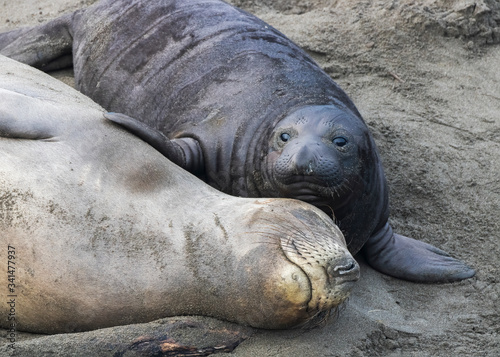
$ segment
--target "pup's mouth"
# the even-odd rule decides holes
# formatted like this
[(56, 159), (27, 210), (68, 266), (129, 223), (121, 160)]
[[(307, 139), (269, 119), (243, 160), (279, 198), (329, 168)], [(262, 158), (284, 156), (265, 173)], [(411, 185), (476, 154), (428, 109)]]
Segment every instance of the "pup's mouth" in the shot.
[(302, 180), (297, 179), (296, 181), (288, 184), (278, 183), (277, 188), (280, 197), (291, 198), (306, 202), (320, 208), (326, 207), (330, 207), (330, 210), (335, 210), (340, 208), (344, 204), (348, 202), (350, 197), (353, 193), (352, 189), (346, 185), (330, 186), (325, 186), (314, 180)]

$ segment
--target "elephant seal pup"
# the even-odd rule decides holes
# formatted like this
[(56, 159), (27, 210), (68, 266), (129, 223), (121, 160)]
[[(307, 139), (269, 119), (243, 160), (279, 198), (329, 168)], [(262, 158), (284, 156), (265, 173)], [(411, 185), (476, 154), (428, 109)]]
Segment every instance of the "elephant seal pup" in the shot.
[[(359, 276), (359, 267), (347, 249), (343, 236), (327, 215), (313, 206), (297, 200), (238, 198), (217, 191), (169, 161), (149, 145), (104, 118), (104, 110), (83, 95), (43, 73), (1, 56), (0, 61), (0, 229), (2, 240), (0, 256), (10, 259), (0, 269), (2, 276), (12, 276), (8, 290), (0, 289), (1, 302), (13, 300), (17, 330), (44, 333), (90, 330), (109, 326), (143, 322), (174, 315), (205, 315), (260, 328), (281, 329), (317, 322), (348, 297), (350, 289)], [(3, 302), (0, 308), (0, 315), (8, 316), (11, 307)], [(2, 318), (2, 328), (11, 322)]]
[[(256, 17), (218, 0), (103, 0), (87, 9), (70, 14), (38, 27), (10, 32), (0, 36), (0, 52), (26, 63), (47, 70), (73, 63), (77, 88), (111, 111), (124, 113), (146, 123), (146, 128), (120, 115), (110, 115), (109, 119), (120, 123), (162, 151), (169, 159), (202, 178), (213, 187), (235, 196), (296, 198), (314, 204), (329, 214), (333, 211), (353, 255), (362, 248), (367, 261), (377, 270), (396, 277), (419, 282), (445, 282), (472, 277), (475, 271), (435, 247), (394, 233), (388, 222), (389, 211), (388, 190), (381, 162), (369, 130), (351, 100), (310, 57), (282, 34)], [(166, 138), (151, 133), (147, 127), (160, 130)]]

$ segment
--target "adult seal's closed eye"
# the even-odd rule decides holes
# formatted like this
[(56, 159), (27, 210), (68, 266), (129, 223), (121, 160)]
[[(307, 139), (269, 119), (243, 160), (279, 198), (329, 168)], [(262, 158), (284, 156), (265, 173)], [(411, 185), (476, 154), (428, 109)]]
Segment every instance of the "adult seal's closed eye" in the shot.
[(158, 1), (122, 0), (103, 0), (85, 10), (73, 13), (32, 29), (23, 29), (0, 35), (0, 52), (26, 63), (45, 69), (52, 69), (64, 64), (68, 54), (72, 54), (77, 88), (111, 111), (121, 112), (138, 119), (140, 123), (123, 115), (109, 114), (108, 118), (123, 125), (153, 145), (174, 162), (201, 177), (215, 188), (236, 196), (297, 198), (316, 205), (329, 214), (333, 211), (352, 253), (362, 252), (373, 267), (392, 276), (420, 282), (445, 282), (472, 277), (475, 271), (432, 246), (394, 233), (388, 222), (389, 210), (387, 185), (375, 144), (363, 119), (350, 99), (309, 56), (281, 33), (257, 18), (221, 1), (213, 0)]
[[(352, 285), (359, 278), (359, 267), (347, 249), (343, 236), (328, 216), (313, 206), (296, 200), (239, 198), (221, 193), (172, 163), (147, 144), (103, 117), (104, 110), (80, 93), (37, 70), (0, 56), (0, 255), (7, 258), (9, 246), (15, 247), (15, 290), (0, 289), (0, 301), (8, 301), (7, 294), (16, 294), (16, 328), (20, 331), (51, 333), (89, 330), (111, 326), (151, 321), (163, 317), (182, 315), (210, 316), (260, 328), (278, 329), (317, 324), (348, 297)], [(4, 303), (0, 307), (0, 315), (8, 316), (10, 306)], [(0, 274), (7, 276), (8, 264), (1, 264)], [(7, 319), (2, 319), (0, 327), (9, 327)]]

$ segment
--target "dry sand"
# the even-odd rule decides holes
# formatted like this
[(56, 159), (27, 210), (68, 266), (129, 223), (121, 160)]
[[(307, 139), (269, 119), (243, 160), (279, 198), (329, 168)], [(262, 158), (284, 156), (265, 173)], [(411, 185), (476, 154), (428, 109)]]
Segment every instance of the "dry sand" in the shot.
[[(432, 244), (467, 262), (477, 270), (477, 277), (459, 283), (439, 285), (414, 284), (384, 276), (362, 263), (362, 278), (340, 315), (325, 326), (308, 331), (257, 331), (231, 354), (239, 356), (500, 356), (500, 17), (499, 0), (467, 1), (440, 0), (402, 1), (324, 0), (232, 0), (235, 4), (257, 15), (276, 27), (308, 51), (316, 60), (351, 96), (372, 130), (381, 153), (390, 187), (392, 223), (398, 232)], [(69, 0), (0, 0), (0, 31), (28, 24), (35, 24), (94, 2)]]

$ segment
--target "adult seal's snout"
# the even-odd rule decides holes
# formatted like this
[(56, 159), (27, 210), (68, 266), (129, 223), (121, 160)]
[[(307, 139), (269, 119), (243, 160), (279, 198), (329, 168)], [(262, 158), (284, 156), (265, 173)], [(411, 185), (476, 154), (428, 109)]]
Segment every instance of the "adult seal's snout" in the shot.
[(312, 294), (307, 308), (312, 309), (316, 306), (322, 306), (322, 310), (330, 309), (342, 303), (348, 296), (348, 291), (359, 278), (359, 266), (346, 248), (340, 231), (337, 227), (333, 228), (334, 232), (333, 237), (342, 237), (341, 240), (322, 235), (315, 227), (321, 228), (325, 223), (326, 217), (307, 210), (294, 210), (293, 215), (304, 220), (305, 216), (310, 222), (317, 222), (311, 227), (303, 230), (299, 228), (292, 234), (283, 234), (281, 238), (281, 245), (285, 254), (290, 261), (298, 265), (306, 274), (309, 280)]

